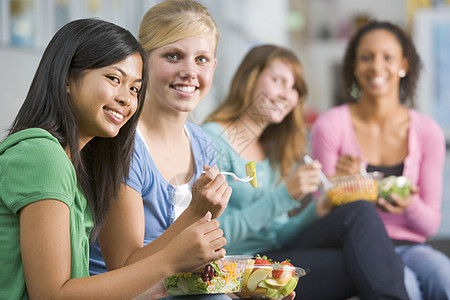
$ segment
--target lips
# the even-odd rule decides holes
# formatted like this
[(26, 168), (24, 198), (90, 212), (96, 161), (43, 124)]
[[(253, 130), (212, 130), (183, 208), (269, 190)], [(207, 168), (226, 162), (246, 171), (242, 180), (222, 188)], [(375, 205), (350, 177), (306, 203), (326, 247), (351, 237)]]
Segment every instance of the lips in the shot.
[(386, 83), (387, 81), (386, 77), (382, 76), (377, 76), (373, 77), (369, 77), (368, 80), (369, 83), (375, 86), (380, 86)]
[(109, 112), (114, 116), (117, 118), (122, 120), (124, 118), (124, 114), (123, 116), (122, 114), (112, 110), (106, 110)]
[(381, 76), (373, 78), (373, 82), (376, 84), (381, 84), (387, 81), (386, 80), (384, 77), (379, 77)]
[(122, 124), (123, 121), (125, 117), (125, 113), (123, 112), (119, 112), (119, 111), (108, 108), (104, 108), (104, 110), (108, 115), (111, 119), (112, 121), (118, 124)]

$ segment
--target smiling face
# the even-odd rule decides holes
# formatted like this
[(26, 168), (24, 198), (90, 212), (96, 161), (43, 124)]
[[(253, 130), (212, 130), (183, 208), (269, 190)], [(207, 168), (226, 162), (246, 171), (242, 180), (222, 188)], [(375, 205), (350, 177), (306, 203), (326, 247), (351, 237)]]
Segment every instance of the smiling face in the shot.
[(155, 105), (165, 110), (171, 110), (179, 112), (189, 112), (193, 110), (203, 98), (207, 95), (211, 88), (214, 73), (216, 65), (215, 52), (215, 40), (212, 34), (200, 36), (190, 36), (179, 40), (156, 49), (151, 52), (149, 60), (150, 64), (150, 77), (148, 91), (151, 105)]
[(377, 98), (378, 97), (398, 97), (400, 80), (399, 71), (404, 70), (407, 74), (407, 63), (403, 56), (403, 50), (397, 38), (389, 31), (382, 29), (376, 29), (367, 33), (362, 37), (356, 50), (355, 71), (356, 78), (363, 92), (363, 97)]
[(299, 94), (295, 85), (295, 76), (293, 65), (284, 60), (280, 59), (274, 59), (261, 73), (255, 85), (252, 97), (252, 109), (256, 110), (256, 111), (267, 124), (276, 124), (281, 123), (284, 119), (293, 109), (299, 103)]
[(137, 109), (137, 99), (142, 83), (142, 60), (140, 54), (134, 54), (113, 65), (97, 69), (90, 69), (86, 71), (78, 78), (69, 78), (67, 89), (78, 122), (81, 147), (94, 137), (113, 137), (117, 135), (121, 127), (130, 119)]

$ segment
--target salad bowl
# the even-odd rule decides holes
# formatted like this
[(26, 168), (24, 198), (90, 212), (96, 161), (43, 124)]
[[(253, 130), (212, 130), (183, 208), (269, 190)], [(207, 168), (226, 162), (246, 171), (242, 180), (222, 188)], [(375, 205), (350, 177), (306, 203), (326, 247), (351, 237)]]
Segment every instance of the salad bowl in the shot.
[(381, 176), (381, 173), (377, 172), (370, 172), (364, 175), (360, 174), (354, 175), (333, 177), (329, 179), (332, 182), (333, 186), (325, 191), (326, 194), (331, 204), (337, 206), (357, 200), (362, 200), (375, 201), (378, 197), (378, 180)]
[(222, 259), (211, 263), (199, 269), (192, 272), (180, 273), (167, 278), (164, 283), (168, 295), (175, 296), (184, 295), (207, 294), (229, 293), (240, 292), (242, 287), (243, 277), (245, 271), (248, 263), (252, 260), (252, 256), (242, 255), (237, 255), (233, 256), (226, 256)]
[(306, 275), (306, 271), (304, 269), (294, 266), (286, 260), (280, 263), (271, 261), (264, 258), (258, 258), (253, 260), (248, 264), (244, 274), (243, 282), (241, 292), (236, 294), (241, 298), (278, 299), (282, 299), (291, 294), (297, 286), (300, 277)]

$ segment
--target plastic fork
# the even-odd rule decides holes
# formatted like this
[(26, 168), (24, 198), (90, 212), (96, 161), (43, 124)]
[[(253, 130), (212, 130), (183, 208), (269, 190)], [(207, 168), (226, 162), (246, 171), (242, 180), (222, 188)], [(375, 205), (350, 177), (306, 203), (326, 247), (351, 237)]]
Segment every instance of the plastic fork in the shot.
[(360, 174), (363, 176), (367, 176), (368, 174), (368, 173), (366, 169), (363, 164), (361, 164), (360, 169)]
[[(235, 174), (231, 172), (221, 171), (218, 173), (220, 174), (232, 176), (235, 181), (246, 182), (250, 182), (254, 177), (247, 176), (242, 178), (239, 177)], [(207, 172), (205, 171), (200, 172), (203, 174)]]
[[(319, 175), (319, 180), (320, 180), (322, 184), (324, 189), (327, 190), (331, 189), (334, 185), (326, 176), (323, 172), (324, 171), (320, 170)], [(304, 155), (303, 159), (306, 164), (310, 164), (313, 163), (313, 160), (308, 154)]]

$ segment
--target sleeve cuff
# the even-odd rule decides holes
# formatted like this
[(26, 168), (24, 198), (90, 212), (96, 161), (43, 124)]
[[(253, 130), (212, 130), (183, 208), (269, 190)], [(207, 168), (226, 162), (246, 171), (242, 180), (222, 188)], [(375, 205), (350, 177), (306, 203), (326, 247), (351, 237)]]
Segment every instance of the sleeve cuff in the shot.
[(276, 188), (276, 193), (279, 194), (281, 200), (282, 199), (284, 204), (285, 202), (287, 206), (291, 206), (286, 208), (290, 209), (294, 208), (298, 208), (301, 206), (300, 202), (295, 199), (291, 197), (287, 189), (286, 184), (287, 183), (283, 182)]

